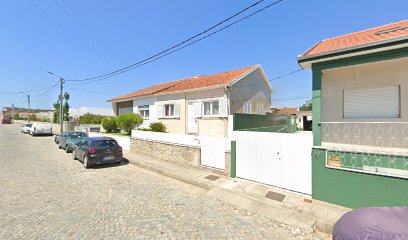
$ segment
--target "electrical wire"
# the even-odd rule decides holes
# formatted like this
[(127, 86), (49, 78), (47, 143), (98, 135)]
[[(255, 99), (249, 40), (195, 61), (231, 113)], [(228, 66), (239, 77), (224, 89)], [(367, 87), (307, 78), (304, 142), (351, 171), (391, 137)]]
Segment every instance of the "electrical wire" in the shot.
[(59, 82), (58, 80), (55, 84), (48, 88), (48, 90), (38, 95), (31, 96), (34, 97), (41, 97), (46, 95), (54, 89), (59, 83)]
[[(84, 92), (89, 93), (102, 94), (106, 95), (107, 94), (116, 94), (113, 92), (108, 92), (96, 91), (81, 89), (69, 87), (66, 87), (66, 89), (68, 89), (76, 91)], [(125, 92), (123, 91), (117, 91), (120, 92)]]
[(41, 91), (47, 89), (49, 89), (49, 87), (45, 87), (45, 88), (34, 89), (22, 91), (14, 92), (0, 92), (0, 94), (18, 94), (25, 93), (34, 92)]
[(272, 98), (272, 102), (276, 101), (280, 102), (278, 101), (285, 101), (294, 100), (305, 99), (309, 99), (313, 98), (309, 95), (305, 96), (302, 96), (290, 98), (273, 99)]
[[(104, 48), (109, 52), (115, 57), (117, 58), (116, 54), (113, 54), (110, 49), (105, 46), (94, 34), (90, 32), (83, 22), (81, 22), (75, 17), (65, 8), (55, 0), (53, 0), (53, 1), (58, 8), (60, 9), (70, 18), (82, 29), (86, 32), (96, 41)], [(64, 2), (67, 6), (69, 6), (68, 4)], [(71, 9), (70, 6), (69, 9)], [(120, 59), (121, 61), (123, 60), (121, 59)]]
[(109, 64), (111, 64), (106, 59), (93, 48), (88, 44), (84, 41), (80, 39), (77, 35), (68, 28), (55, 18), (46, 11), (40, 7), (35, 3), (31, 0), (26, 0), (28, 1), (38, 10), (44, 14), (46, 16), (52, 21), (68, 33), (75, 39), (79, 42), (81, 43), (93, 53), (100, 58), (105, 62)]
[[(106, 49), (113, 55), (117, 57), (122, 63), (126, 64), (126, 60), (116, 51), (114, 49), (109, 42), (104, 39), (96, 30), (87, 23), (81, 15), (64, 0), (60, 0), (73, 14), (77, 16), (80, 22), (79, 25), (84, 26), (83, 28), (86, 32), (88, 29), (88, 32), (95, 40), (100, 42), (102, 46)], [(72, 18), (76, 21), (77, 23), (76, 18)]]
[[(291, 75), (301, 71), (304, 69), (298, 69), (296, 70), (283, 75), (270, 79), (267, 81), (270, 82), (275, 81)], [(246, 87), (258, 85), (262, 85), (264, 83), (257, 83), (253, 84), (240, 85), (234, 86), (238, 88), (245, 87)]]
[(271, 7), (285, 0), (279, 0), (272, 3), (244, 17), (222, 28), (196, 40), (186, 45), (182, 46), (184, 44), (204, 34), (221, 25), (246, 11), (264, 1), (265, 0), (260, 0), (242, 10), (230, 17), (195, 35), (173, 46), (150, 57), (128, 66), (114, 71), (112, 72), (92, 77), (80, 79), (66, 79), (66, 81), (89, 81), (99, 79), (101, 80), (118, 75), (149, 63), (157, 60), (172, 53), (176, 52), (184, 48), (200, 41), (209, 37), (230, 27), (236, 24), (265, 10), (266, 9)]

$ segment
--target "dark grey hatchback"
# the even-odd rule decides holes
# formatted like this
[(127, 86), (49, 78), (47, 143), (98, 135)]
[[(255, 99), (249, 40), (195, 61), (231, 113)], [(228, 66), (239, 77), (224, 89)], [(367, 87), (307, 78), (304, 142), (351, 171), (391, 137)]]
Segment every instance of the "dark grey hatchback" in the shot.
[(123, 154), (122, 147), (117, 143), (115, 139), (108, 137), (90, 137), (84, 139), (77, 143), (77, 144), (72, 152), (72, 157), (75, 161), (77, 159), (83, 162), (85, 168), (89, 168), (93, 166), (98, 164), (113, 163), (121, 163), (123, 159)]

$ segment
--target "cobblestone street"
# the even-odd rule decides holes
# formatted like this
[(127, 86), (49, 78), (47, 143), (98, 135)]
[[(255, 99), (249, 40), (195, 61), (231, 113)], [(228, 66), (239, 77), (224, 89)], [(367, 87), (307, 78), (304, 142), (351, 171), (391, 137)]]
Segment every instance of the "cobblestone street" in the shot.
[(0, 125), (0, 235), (0, 239), (172, 239), (218, 239), (222, 238), (241, 239), (312, 239), (316, 237), (311, 232), (301, 232), (299, 228), (287, 226), (233, 207), (207, 195), (207, 191), (151, 172), (127, 163), (85, 169), (81, 162), (72, 160), (70, 155), (59, 149), (53, 142), (53, 137), (34, 137), (20, 133), (17, 125)]

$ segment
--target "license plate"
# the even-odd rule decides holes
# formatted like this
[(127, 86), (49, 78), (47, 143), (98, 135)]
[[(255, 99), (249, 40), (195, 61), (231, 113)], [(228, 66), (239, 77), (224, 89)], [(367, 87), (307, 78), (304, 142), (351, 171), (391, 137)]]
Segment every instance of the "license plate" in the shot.
[(112, 160), (114, 159), (114, 156), (106, 156), (106, 158), (105, 156), (103, 160), (105, 161)]

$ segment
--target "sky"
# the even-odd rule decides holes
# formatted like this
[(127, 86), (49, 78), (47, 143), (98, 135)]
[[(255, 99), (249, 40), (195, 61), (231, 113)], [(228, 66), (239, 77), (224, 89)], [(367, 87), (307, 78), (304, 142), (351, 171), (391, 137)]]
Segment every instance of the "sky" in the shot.
[[(0, 107), (11, 106), (25, 107), (27, 103), (25, 93), (5, 94), (1, 93), (18, 92), (44, 88), (40, 91), (30, 92), (32, 108), (51, 109), (59, 94), (58, 77), (47, 73), (48, 70), (65, 79), (83, 79), (111, 72), (149, 57), (194, 35), (238, 12), (256, 1), (220, 0), (157, 0), (151, 1), (119, 0), (115, 1), (79, 0), (12, 0), (0, 2)], [(321, 40), (389, 23), (407, 19), (408, 1), (404, 0), (285, 0), (270, 8), (210, 37), (177, 52), (123, 74), (96, 82), (66, 82), (63, 88), (71, 94), (69, 102), (74, 109), (83, 106), (91, 107), (110, 108), (111, 104), (106, 100), (152, 85), (194, 76), (212, 74), (257, 64), (261, 64), (268, 78), (272, 79), (299, 69), (296, 57)], [(298, 107), (311, 97), (311, 70), (305, 70), (271, 82), (273, 90), (271, 103), (275, 107)], [(266, 0), (240, 16), (244, 16), (275, 1)]]

